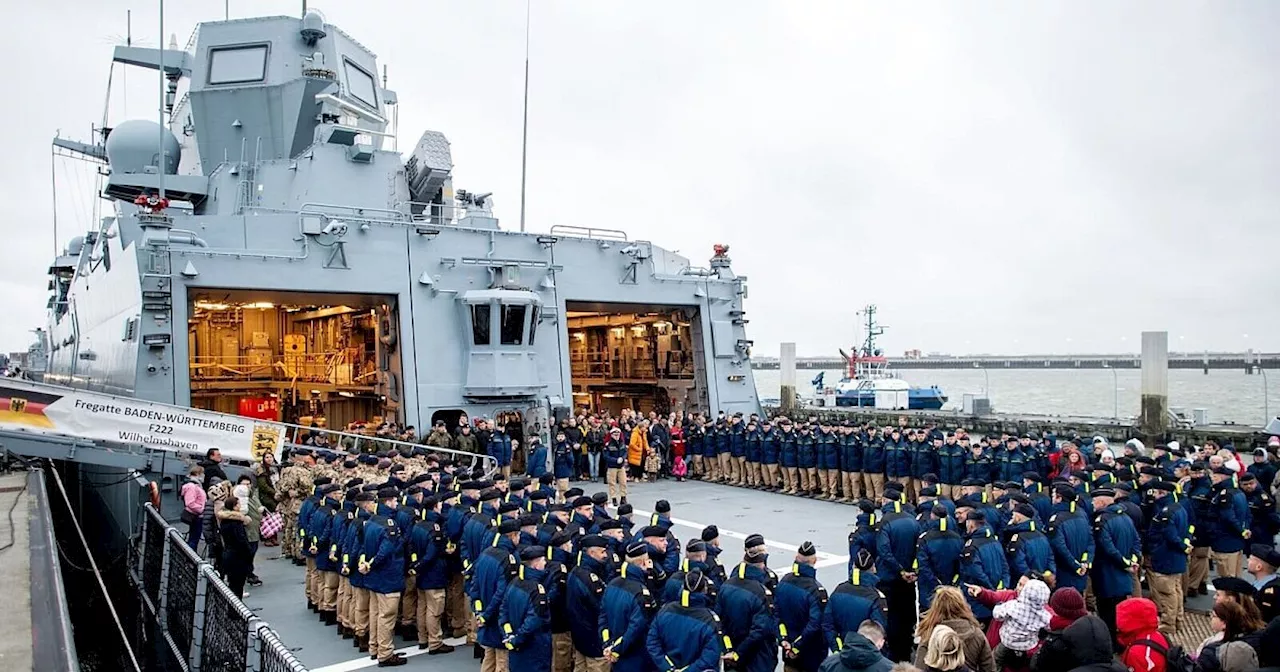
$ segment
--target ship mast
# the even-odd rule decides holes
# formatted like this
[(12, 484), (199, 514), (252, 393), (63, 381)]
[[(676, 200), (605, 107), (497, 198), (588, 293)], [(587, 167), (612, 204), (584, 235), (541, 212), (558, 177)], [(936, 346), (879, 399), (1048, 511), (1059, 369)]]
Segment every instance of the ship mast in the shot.
[(528, 99), (529, 75), (529, 46), (531, 7), (531, 0), (526, 0), (526, 26), (524, 83), (523, 102), (522, 156), (520, 200), (520, 231), (524, 232), (526, 228), (525, 219), (527, 160)]

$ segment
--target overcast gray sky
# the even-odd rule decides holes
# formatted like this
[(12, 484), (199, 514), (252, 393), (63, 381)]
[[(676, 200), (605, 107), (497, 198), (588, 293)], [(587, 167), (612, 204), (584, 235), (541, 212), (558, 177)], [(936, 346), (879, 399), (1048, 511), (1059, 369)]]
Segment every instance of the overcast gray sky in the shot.
[[(715, 242), (731, 244), (735, 270), (750, 277), (749, 328), (758, 354), (776, 356), (779, 341), (795, 340), (802, 355), (830, 353), (854, 340), (857, 307), (874, 301), (890, 331), (881, 343), (893, 355), (909, 348), (949, 352), (1134, 351), (1142, 329), (1168, 329), (1172, 349), (1280, 350), (1276, 252), (1280, 239), (1280, 2), (896, 2), (716, 0), (533, 0), (528, 222), (535, 231), (559, 224), (620, 228), (705, 263)], [(518, 223), (524, 4), (515, 0), (313, 2), (335, 23), (379, 54), (401, 99), (401, 147), (411, 147), (423, 129), (443, 130), (452, 140), (457, 187), (496, 193), (497, 211), (508, 228)], [(7, 263), (0, 267), (0, 347), (25, 349), (29, 329), (43, 323), (48, 264), (52, 255), (49, 140), (56, 132), (85, 139), (102, 114), (111, 49), (125, 34), (125, 10), (132, 7), (134, 40), (157, 46), (156, 1), (68, 0), (10, 7), (6, 161), (0, 166), (0, 217), (7, 235)], [(61, 240), (90, 225), (89, 165), (57, 161)], [(118, 69), (110, 119), (156, 116), (156, 78), (134, 69), (123, 86)], [(165, 27), (183, 45), (197, 21), (222, 18), (222, 1), (169, 2)], [(230, 0), (232, 16), (299, 12), (301, 1)]]

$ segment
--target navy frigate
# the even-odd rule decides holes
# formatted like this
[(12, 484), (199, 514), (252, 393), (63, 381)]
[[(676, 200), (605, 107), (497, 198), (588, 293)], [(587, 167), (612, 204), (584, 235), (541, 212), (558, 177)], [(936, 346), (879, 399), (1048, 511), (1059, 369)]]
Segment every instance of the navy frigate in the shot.
[[(41, 382), (8, 382), (4, 441), (11, 452), (50, 459), (79, 507), (79, 521), (102, 557), (128, 558), (143, 608), (137, 632), (171, 664), (191, 670), (218, 660), (210, 603), (226, 589), (203, 569), (189, 586), (170, 585), (187, 553), (156, 524), (154, 510), (173, 522), (181, 509), (171, 503), (187, 464), (211, 445), (240, 466), (309, 432), (325, 432), (352, 450), (386, 423), (422, 427), (480, 417), (504, 419), (516, 440), (545, 433), (558, 419), (587, 410), (759, 412), (745, 325), (746, 278), (733, 272), (726, 245), (709, 246), (706, 266), (598, 220), (528, 232), (500, 228), (492, 194), (454, 186), (452, 147), (443, 133), (427, 129), (407, 155), (396, 150), (396, 93), (385, 85), (375, 53), (313, 10), (298, 15), (202, 22), (184, 48), (115, 47), (113, 63), (154, 72), (164, 89), (164, 121), (121, 119), (90, 138), (53, 140), (58, 148), (99, 164), (109, 211), (92, 230), (71, 240), (51, 264), (47, 356)], [(290, 609), (300, 605), (296, 575), (268, 568), (269, 586), (250, 611), (237, 601), (223, 615), (242, 615), (253, 669), (268, 667), (267, 654), (294, 648), (310, 668), (339, 663), (352, 653), (327, 652), (323, 629), (293, 629)]]

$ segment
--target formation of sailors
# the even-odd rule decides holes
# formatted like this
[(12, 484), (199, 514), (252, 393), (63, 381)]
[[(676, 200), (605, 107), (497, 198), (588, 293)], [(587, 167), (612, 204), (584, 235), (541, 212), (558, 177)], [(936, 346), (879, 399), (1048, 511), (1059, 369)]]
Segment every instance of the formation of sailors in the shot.
[[(658, 500), (649, 519), (637, 522), (631, 505), (601, 492), (588, 496), (551, 469), (535, 479), (480, 474), (423, 449), (357, 457), (297, 450), (280, 478), (288, 555), (307, 566), (306, 595), (312, 610), (384, 667), (405, 664), (392, 643), (397, 633), (434, 655), (453, 652), (444, 638), (465, 636), (484, 670), (700, 670), (707, 669), (774, 670), (780, 658), (789, 669), (812, 670), (855, 637), (877, 641), (891, 660), (910, 660), (917, 617), (941, 587), (962, 587), (976, 618), (989, 622), (993, 612), (979, 592), (1005, 590), (1030, 578), (1081, 593), (1114, 634), (1117, 604), (1147, 587), (1159, 610), (1159, 631), (1171, 635), (1184, 620), (1183, 601), (1207, 579), (1210, 557), (1217, 566), (1219, 593), (1246, 596), (1268, 621), (1280, 614), (1280, 552), (1272, 547), (1280, 522), (1271, 492), (1273, 457), (1264, 449), (1247, 468), (1233, 452), (1159, 445), (1150, 453), (1133, 440), (1117, 453), (1098, 437), (1088, 451), (1050, 436), (981, 438), (974, 442), (961, 430), (828, 426), (737, 417), (705, 422), (694, 415), (682, 428), (694, 477), (857, 504), (856, 525), (848, 540), (848, 579), (828, 592), (816, 578), (817, 549), (808, 541), (796, 552), (790, 573), (775, 575), (763, 536), (748, 535), (740, 552), (726, 553), (714, 524), (684, 543), (673, 533), (670, 503)], [(1240, 578), (1247, 551), (1249, 579)]]

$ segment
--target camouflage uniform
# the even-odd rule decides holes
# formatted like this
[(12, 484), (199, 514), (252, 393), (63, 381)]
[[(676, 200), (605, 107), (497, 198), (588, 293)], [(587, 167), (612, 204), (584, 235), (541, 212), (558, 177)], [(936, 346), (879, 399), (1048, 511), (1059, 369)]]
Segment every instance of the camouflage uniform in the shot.
[(281, 551), (283, 556), (294, 559), (302, 559), (298, 534), (298, 516), (302, 502), (310, 494), (312, 477), (308, 467), (295, 464), (284, 468), (277, 485), (277, 497), (283, 520), (283, 527), (281, 531)]

